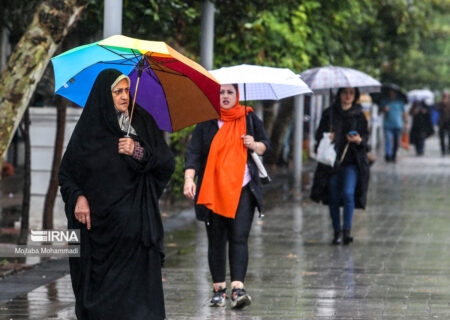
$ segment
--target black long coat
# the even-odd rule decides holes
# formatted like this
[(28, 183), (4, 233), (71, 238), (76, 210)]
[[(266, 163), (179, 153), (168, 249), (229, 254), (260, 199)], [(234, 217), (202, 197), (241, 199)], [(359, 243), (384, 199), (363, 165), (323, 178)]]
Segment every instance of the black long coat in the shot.
[(433, 134), (434, 134), (433, 123), (432, 125), (431, 114), (428, 107), (423, 104), (415, 104), (411, 109), (410, 113), (413, 117), (411, 130), (410, 133), (410, 142), (415, 145), (419, 142), (421, 138), (427, 138)]
[[(318, 128), (316, 132), (316, 141), (320, 142), (324, 132), (335, 131), (335, 146), (338, 160), (340, 159), (346, 144), (346, 134), (350, 131), (357, 131), (360, 135), (362, 139), (361, 144), (350, 143), (347, 153), (353, 155), (358, 169), (358, 180), (355, 192), (355, 207), (364, 209), (366, 205), (370, 173), (369, 164), (367, 156), (368, 143), (368, 126), (367, 121), (362, 111), (362, 107), (358, 104), (354, 104), (348, 111), (343, 111), (341, 107), (334, 105), (328, 108), (324, 111)], [(333, 168), (324, 164), (318, 163), (317, 167), (314, 174), (313, 184), (310, 197), (314, 201), (328, 204), (328, 182), (331, 175), (338, 170), (339, 164)]]
[[(194, 200), (196, 204), (200, 189), (212, 141), (219, 129), (217, 120), (209, 120), (198, 124), (195, 129), (186, 154), (185, 169), (194, 169), (198, 177), (197, 184), (197, 193)], [(249, 184), (250, 190), (255, 197), (258, 210), (261, 212), (263, 207), (262, 191), (262, 187), (257, 168), (248, 150), (247, 164), (251, 175), (251, 180)], [(250, 112), (247, 118), (247, 132), (254, 137), (255, 141), (261, 142), (265, 144), (267, 148), (265, 153), (269, 152), (271, 147), (270, 140), (268, 139), (261, 121), (253, 112)], [(203, 205), (195, 205), (196, 216), (199, 221), (209, 221), (209, 215), (211, 211)], [(249, 124), (253, 121), (253, 127)]]

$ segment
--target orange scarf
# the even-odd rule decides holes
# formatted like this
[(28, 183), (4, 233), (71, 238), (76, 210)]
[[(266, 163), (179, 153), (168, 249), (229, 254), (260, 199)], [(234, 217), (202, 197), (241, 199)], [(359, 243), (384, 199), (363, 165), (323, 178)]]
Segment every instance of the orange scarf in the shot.
[[(235, 218), (243, 183), (245, 170), (245, 166), (247, 162), (247, 150), (243, 144), (242, 136), (246, 134), (245, 106), (239, 105), (238, 99), (236, 105), (230, 109), (225, 109), (221, 108), (221, 118), (224, 122), (212, 141), (208, 157), (204, 175), (197, 202), (197, 204), (202, 204), (215, 213), (228, 218)], [(247, 106), (247, 114), (254, 109)]]

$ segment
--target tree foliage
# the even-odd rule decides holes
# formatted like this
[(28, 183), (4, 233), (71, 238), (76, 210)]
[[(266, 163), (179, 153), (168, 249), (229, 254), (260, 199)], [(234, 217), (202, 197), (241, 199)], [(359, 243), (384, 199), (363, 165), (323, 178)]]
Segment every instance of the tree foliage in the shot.
[(31, 20), (37, 8), (40, 3), (39, 1), (30, 1), (20, 0), (16, 1), (4, 0), (0, 0), (0, 28), (6, 28), (9, 32), (10, 42), (14, 45), (17, 43), (25, 32), (28, 26), (27, 22)]
[[(383, 81), (395, 82), (407, 88), (429, 87), (439, 89), (449, 86), (448, 76), (450, 0), (290, 0), (282, 1), (266, 0), (238, 1), (230, 0), (212, 1), (216, 6), (214, 67), (246, 63), (292, 68), (297, 73), (309, 68), (329, 64), (353, 67), (367, 72)], [(133, 37), (165, 41), (191, 58), (198, 61), (202, 0), (123, 0), (123, 34)], [(12, 43), (16, 43), (26, 28), (26, 22), (32, 15), (39, 1), (14, 1), (0, 0), (2, 11), (0, 15), (0, 26), (10, 29)], [(67, 39), (74, 46), (102, 38), (103, 14), (103, 0), (89, 0), (89, 5), (76, 28)]]
[(230, 14), (236, 9), (232, 1), (225, 3), (217, 2), (219, 14), (216, 21), (215, 60), (216, 66), (229, 65), (241, 63), (251, 63), (290, 68), (297, 72), (310, 68), (329, 64), (347, 66), (362, 70), (384, 81), (397, 83), (408, 88), (431, 86), (437, 89), (448, 87), (448, 63), (449, 29), (448, 25), (450, 8), (449, 1), (425, 0), (373, 0), (345, 0), (335, 1), (303, 0), (302, 1), (274, 2), (268, 6), (247, 4), (244, 10), (235, 15)]
[(0, 128), (0, 165), (14, 133), (28, 105), (37, 83), (41, 78), (51, 57), (60, 45), (66, 35), (76, 21), (87, 3), (87, 0), (47, 0), (41, 2), (37, 7), (32, 20), (11, 54), (6, 67), (0, 75)]
[[(407, 89), (427, 87), (437, 90), (450, 87), (449, 73), (450, 59), (450, 0), (287, 0), (283, 1), (265, 0), (236, 1), (231, 0), (212, 0), (216, 9), (215, 21), (214, 68), (245, 63), (291, 68), (294, 72), (299, 73), (309, 68), (331, 64), (355, 68), (366, 72), (384, 82), (393, 82)], [(164, 41), (192, 59), (198, 61), (200, 49), (200, 25), (203, 0), (123, 0), (123, 34), (138, 38)], [(103, 17), (103, 0), (89, 0), (89, 4), (77, 27), (71, 33), (64, 47), (68, 48), (102, 39)], [(26, 27), (24, 23), (35, 9), (36, 1), (14, 1), (0, 0), (3, 8), (0, 18), (0, 26), (10, 29), (12, 41), (20, 38)], [(190, 130), (172, 135), (172, 147), (177, 154), (177, 173), (174, 179), (181, 184), (182, 164), (185, 149), (178, 147), (187, 140)]]

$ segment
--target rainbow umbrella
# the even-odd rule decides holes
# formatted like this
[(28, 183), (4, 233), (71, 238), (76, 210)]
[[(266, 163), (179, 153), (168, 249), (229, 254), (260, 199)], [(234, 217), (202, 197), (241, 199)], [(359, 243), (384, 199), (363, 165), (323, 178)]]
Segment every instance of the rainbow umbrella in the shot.
[(119, 35), (115, 35), (100, 41), (75, 48), (61, 54), (51, 59), (54, 68), (55, 84), (55, 93), (68, 99), (80, 106), (84, 107), (97, 76), (103, 69), (114, 68), (129, 76), (131, 80), (131, 93), (133, 104), (136, 102), (152, 115), (160, 129), (170, 132), (176, 131), (202, 121), (218, 118), (220, 110), (220, 85), (210, 73), (200, 65), (181, 54), (163, 42), (139, 40)]

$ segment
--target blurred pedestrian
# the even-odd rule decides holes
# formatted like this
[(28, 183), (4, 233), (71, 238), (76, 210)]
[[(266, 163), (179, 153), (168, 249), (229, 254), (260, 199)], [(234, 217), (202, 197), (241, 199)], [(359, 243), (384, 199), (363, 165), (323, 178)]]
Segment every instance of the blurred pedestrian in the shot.
[(11, 176), (13, 176), (15, 171), (13, 165), (5, 161), (2, 164), (1, 177), (2, 179)]
[(396, 157), (403, 129), (407, 129), (408, 118), (404, 103), (399, 99), (397, 99), (397, 94), (394, 90), (390, 89), (389, 92), (389, 99), (381, 108), (381, 110), (384, 114), (384, 122), (385, 144), (385, 158), (386, 162), (396, 162)]
[[(129, 115), (130, 107), (130, 79), (116, 69), (106, 69), (99, 74), (93, 86), (85, 107), (71, 137), (60, 167), (59, 178), (69, 229), (81, 229), (81, 258), (70, 258), (70, 273), (76, 301), (75, 308), (77, 320), (100, 319), (159, 320), (165, 318), (161, 268), (163, 257), (163, 230), (158, 203), (159, 198), (174, 169), (174, 158), (153, 118), (144, 110), (136, 104), (131, 124)], [(131, 137), (124, 137), (129, 125), (131, 125)]]
[[(368, 129), (368, 124), (360, 104), (358, 104), (359, 92), (358, 88), (340, 88), (337, 93), (335, 102), (323, 112), (316, 134), (316, 149), (325, 132), (330, 132), (334, 142), (338, 161), (334, 167), (318, 163), (314, 176), (311, 199), (317, 202), (322, 202), (328, 206), (334, 232), (332, 244), (337, 245), (342, 243), (346, 245), (354, 241), (351, 232), (353, 214), (355, 208), (365, 208), (369, 178), (369, 162), (367, 157)], [(343, 206), (343, 227), (342, 229), (340, 207)]]
[(423, 155), (425, 151), (425, 140), (434, 133), (431, 116), (430, 109), (425, 103), (424, 101), (415, 101), (410, 110), (410, 114), (412, 117), (412, 123), (410, 135), (410, 139), (411, 143), (415, 145), (417, 155)]
[[(244, 106), (240, 105), (237, 85), (226, 84), (221, 86), (220, 94), (221, 116), (220, 120), (211, 120), (198, 124), (193, 134), (186, 156), (184, 194), (190, 199), (194, 199), (197, 219), (205, 222), (208, 241), (208, 260), (213, 282), (213, 296), (211, 300), (211, 306), (225, 306), (227, 297), (226, 280), (226, 249), (228, 241), (228, 248), (231, 282), (231, 300), (232, 308), (241, 308), (251, 304), (251, 298), (245, 290), (244, 284), (248, 263), (248, 239), (256, 206), (261, 213), (262, 205), (262, 189), (258, 171), (252, 158), (248, 153), (253, 152), (262, 156), (270, 146), (262, 122), (255, 114), (251, 108), (246, 108), (249, 115), (245, 116)], [(193, 181), (197, 177), (198, 186)]]
[[(450, 104), (449, 93), (444, 90), (441, 102), (437, 104), (437, 109), (439, 112), (439, 121), (438, 121), (441, 152), (443, 156), (448, 153), (450, 153)], [(446, 138), (449, 139), (447, 143), (445, 142)]]

